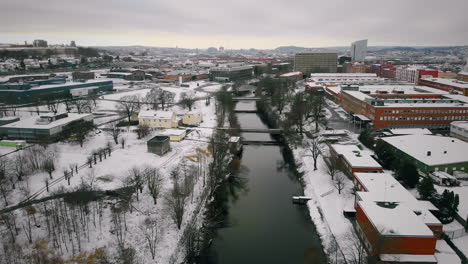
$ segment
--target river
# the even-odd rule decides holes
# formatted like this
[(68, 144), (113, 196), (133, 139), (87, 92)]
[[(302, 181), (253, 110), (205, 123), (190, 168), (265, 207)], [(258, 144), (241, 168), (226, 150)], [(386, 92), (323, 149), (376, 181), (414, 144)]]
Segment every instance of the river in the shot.
[[(202, 258), (202, 263), (209, 264), (249, 264), (276, 263), (280, 264), (324, 263), (323, 253), (319, 237), (311, 220), (306, 206), (292, 204), (291, 196), (303, 194), (302, 188), (292, 164), (288, 163), (282, 146), (259, 146), (245, 145), (240, 163), (243, 169), (239, 169), (239, 177), (244, 178), (246, 183), (236, 196), (231, 195), (227, 197), (223, 227), (216, 230), (213, 242)], [(238, 113), (237, 117), (242, 128), (267, 128), (255, 113)], [(241, 135), (247, 140), (272, 140), (269, 134), (245, 133)], [(236, 109), (249, 110), (255, 109), (255, 102), (239, 102)]]

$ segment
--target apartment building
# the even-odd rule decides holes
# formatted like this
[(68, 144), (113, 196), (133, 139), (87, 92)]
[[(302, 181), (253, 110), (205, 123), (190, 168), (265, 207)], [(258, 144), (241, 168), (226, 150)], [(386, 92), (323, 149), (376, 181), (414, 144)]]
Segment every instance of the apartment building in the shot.
[(337, 73), (337, 53), (327, 52), (310, 52), (308, 53), (296, 53), (294, 63), (294, 71), (302, 72), (307, 75), (311, 73)]

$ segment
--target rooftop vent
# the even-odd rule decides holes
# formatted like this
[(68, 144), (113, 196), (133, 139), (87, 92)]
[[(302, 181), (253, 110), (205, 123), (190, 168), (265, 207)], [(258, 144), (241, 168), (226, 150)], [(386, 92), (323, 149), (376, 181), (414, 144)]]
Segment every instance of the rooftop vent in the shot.
[(444, 154), (447, 154), (447, 151), (444, 151)]
[(431, 151), (427, 151), (427, 156), (431, 156)]

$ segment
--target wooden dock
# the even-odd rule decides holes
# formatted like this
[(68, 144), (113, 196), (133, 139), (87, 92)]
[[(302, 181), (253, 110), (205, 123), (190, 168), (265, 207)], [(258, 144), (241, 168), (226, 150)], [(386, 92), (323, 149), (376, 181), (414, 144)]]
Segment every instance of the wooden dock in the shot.
[(303, 196), (293, 196), (292, 198), (292, 202), (295, 204), (306, 204), (309, 200), (313, 199), (311, 197)]

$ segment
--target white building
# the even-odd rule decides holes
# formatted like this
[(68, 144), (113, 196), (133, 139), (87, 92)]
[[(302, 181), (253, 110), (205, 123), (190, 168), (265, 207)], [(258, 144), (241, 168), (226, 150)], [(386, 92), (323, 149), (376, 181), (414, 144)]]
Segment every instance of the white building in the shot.
[(174, 128), (178, 126), (175, 113), (170, 111), (163, 111), (147, 110), (143, 110), (141, 111), (140, 111), (138, 116), (139, 124), (142, 125), (146, 125), (151, 128)]
[(351, 48), (351, 53), (352, 61), (364, 61), (365, 58), (367, 54), (367, 44), (368, 40), (366, 38), (365, 40), (361, 40), (353, 42), (352, 41)]
[(468, 121), (455, 121), (450, 124), (450, 135), (453, 137), (457, 138), (466, 142), (468, 142)]

